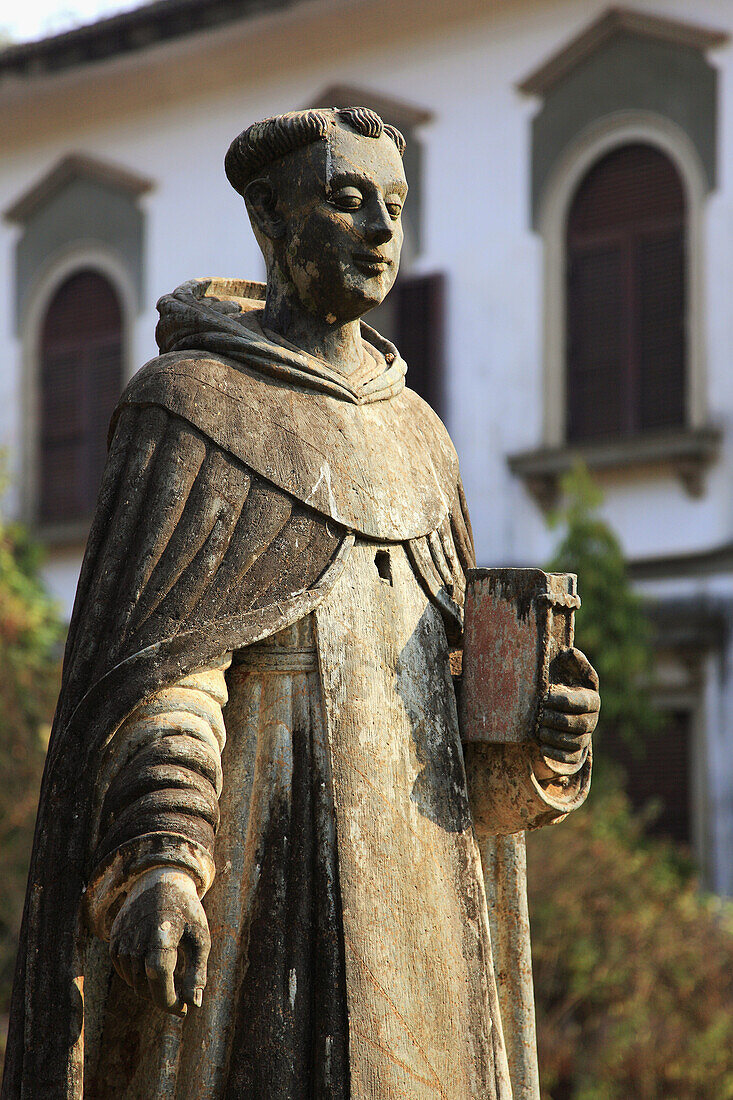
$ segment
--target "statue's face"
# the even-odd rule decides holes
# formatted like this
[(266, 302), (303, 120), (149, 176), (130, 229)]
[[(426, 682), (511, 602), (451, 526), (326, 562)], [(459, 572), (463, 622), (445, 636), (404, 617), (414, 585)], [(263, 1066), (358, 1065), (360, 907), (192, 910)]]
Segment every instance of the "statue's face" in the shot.
[(339, 126), (333, 130), (328, 141), (319, 141), (294, 153), (283, 173), (284, 189), (279, 192), (286, 224), (281, 255), (284, 267), (302, 303), (310, 312), (331, 324), (354, 320), (381, 303), (393, 285), (397, 274), (403, 237), (401, 213), (407, 190), (402, 160), (393, 141), (385, 134), (377, 139), (362, 136)]

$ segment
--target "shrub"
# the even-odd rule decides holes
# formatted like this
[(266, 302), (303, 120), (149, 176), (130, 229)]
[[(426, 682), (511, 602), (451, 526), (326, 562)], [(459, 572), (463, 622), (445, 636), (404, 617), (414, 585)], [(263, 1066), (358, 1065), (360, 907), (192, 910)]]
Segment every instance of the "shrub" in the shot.
[(2, 855), (3, 889), (0, 893), (0, 1014), (7, 1014), (19, 930), (22, 913), (40, 782), (53, 712), (59, 686), (62, 631), (56, 607), (46, 593), (39, 578), (40, 552), (21, 527), (0, 522), (0, 732), (0, 851)]
[(642, 819), (632, 814), (622, 791), (609, 789), (591, 794), (588, 804), (556, 828), (542, 829), (528, 837), (528, 871), (542, 1100), (731, 1100), (733, 1096), (733, 909), (730, 904), (699, 893), (695, 877), (685, 872), (671, 843), (645, 838)]
[[(733, 1100), (733, 910), (730, 904), (700, 893), (687, 853), (670, 842), (649, 839), (644, 816), (632, 812), (611, 768), (604, 766), (586, 804), (558, 827), (528, 835), (528, 875), (541, 1080), (543, 1100)], [(576, 641), (599, 671), (602, 702), (599, 741), (603, 757), (603, 727), (614, 726), (626, 740), (640, 744), (659, 721), (649, 701), (653, 661), (649, 630), (640, 600), (628, 581), (620, 542), (597, 512), (601, 497), (586, 470), (578, 468), (564, 480), (565, 505), (555, 518), (566, 527), (550, 568), (577, 572), (583, 605), (577, 617)]]

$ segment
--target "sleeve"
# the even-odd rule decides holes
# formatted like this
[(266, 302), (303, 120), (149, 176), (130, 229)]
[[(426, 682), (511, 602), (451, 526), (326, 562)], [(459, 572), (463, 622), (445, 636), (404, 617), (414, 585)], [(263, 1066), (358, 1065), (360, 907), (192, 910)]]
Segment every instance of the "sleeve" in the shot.
[(584, 802), (590, 787), (592, 756), (590, 750), (576, 774), (543, 778), (542, 758), (538, 747), (525, 744), (500, 745), (474, 742), (463, 746), (471, 811), (475, 830), (481, 836), (502, 836), (557, 823)]
[(214, 840), (219, 821), (218, 799), (222, 789), (221, 755), (226, 737), (222, 708), (228, 699), (224, 673), (230, 662), (229, 656), (218, 667), (192, 674), (141, 704), (118, 729), (107, 749), (100, 773), (99, 842), (93, 859), (94, 867), (86, 893), (86, 907), (89, 926), (102, 939), (108, 940), (113, 919), (138, 876), (154, 868), (169, 867), (189, 873), (201, 898), (214, 880)]
[(69, 727), (98, 730), (99, 748), (90, 760), (90, 813), (85, 856), (85, 904), (88, 925), (104, 938), (135, 877), (152, 867), (172, 866), (190, 873), (202, 897), (214, 878), (213, 852), (222, 783), (220, 755), (226, 738), (221, 706), (228, 700), (224, 676), (232, 650), (274, 632), (291, 618), (299, 618), (318, 597), (319, 588), (348, 539), (342, 530), (260, 478), (183, 421), (158, 408), (124, 410), (118, 421), (80, 584), (65, 657), (65, 682), (51, 754), (59, 763), (68, 759)]
[[(278, 489), (186, 419), (153, 404), (121, 407), (113, 422), (108, 456), (82, 567), (66, 647), (61, 689), (44, 768), (16, 968), (3, 1095), (38, 1095), (38, 1081), (50, 1083), (43, 1095), (64, 1095), (70, 1058), (78, 1058), (83, 996), (76, 967), (89, 930), (84, 910), (93, 897), (97, 870), (118, 851), (140, 861), (148, 844), (159, 860), (173, 834), (176, 860), (187, 851), (201, 887), (205, 887), (216, 819), (217, 753), (206, 734), (221, 735), (215, 694), (181, 683), (204, 670), (221, 672), (226, 654), (272, 635), (316, 608), (341, 576), (355, 536)], [(181, 731), (167, 725), (165, 735), (140, 745), (140, 771), (112, 762), (111, 748), (124, 727), (122, 743), (147, 704), (175, 686), (195, 707), (213, 707), (208, 721)], [(176, 757), (153, 762), (152, 753), (191, 733), (183, 768)], [(189, 804), (198, 806), (195, 814), (180, 814), (178, 780), (192, 784)], [(124, 813), (128, 798), (141, 809), (140, 829)], [(102, 784), (100, 768), (112, 764)]]

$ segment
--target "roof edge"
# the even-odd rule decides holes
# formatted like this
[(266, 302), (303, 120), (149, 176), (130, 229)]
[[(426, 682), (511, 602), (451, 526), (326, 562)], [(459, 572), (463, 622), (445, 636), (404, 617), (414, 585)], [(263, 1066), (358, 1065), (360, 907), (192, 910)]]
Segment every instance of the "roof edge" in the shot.
[(47, 74), (54, 74), (92, 62), (102, 62), (111, 58), (140, 51), (162, 42), (178, 39), (237, 21), (290, 8), (305, 0), (153, 0), (124, 11), (109, 15), (44, 38), (9, 45), (0, 50), (0, 79), (11, 76), (28, 79)]

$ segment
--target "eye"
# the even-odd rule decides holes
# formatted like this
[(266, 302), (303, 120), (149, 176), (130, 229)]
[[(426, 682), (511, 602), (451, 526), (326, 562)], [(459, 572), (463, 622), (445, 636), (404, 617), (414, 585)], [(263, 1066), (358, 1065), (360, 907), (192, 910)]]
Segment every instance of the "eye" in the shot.
[(357, 210), (363, 205), (363, 196), (357, 187), (349, 186), (339, 189), (331, 194), (330, 201), (333, 205), (343, 210)]
[(404, 197), (394, 191), (385, 195), (385, 205), (388, 212), (393, 220), (397, 220), (401, 215), (404, 204)]

